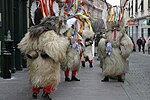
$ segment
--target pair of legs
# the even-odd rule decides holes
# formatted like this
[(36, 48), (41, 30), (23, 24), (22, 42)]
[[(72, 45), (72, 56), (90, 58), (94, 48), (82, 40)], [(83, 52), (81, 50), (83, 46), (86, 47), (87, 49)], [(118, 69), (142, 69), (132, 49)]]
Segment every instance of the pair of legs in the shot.
[(141, 52), (141, 45), (138, 45), (138, 51)]
[[(92, 68), (93, 66), (93, 60), (89, 60), (88, 63), (89, 61), (89, 67)], [(82, 61), (82, 66), (85, 67), (85, 61)]]
[(64, 71), (65, 75), (65, 81), (69, 82), (72, 81), (79, 81), (81, 80), (76, 77), (77, 73), (77, 70), (72, 71), (72, 78), (70, 80), (69, 75), (70, 70), (68, 68)]
[[(42, 97), (46, 99), (44, 100), (52, 100), (49, 96), (51, 92), (51, 86), (46, 86), (48, 87), (43, 88), (43, 92)], [(32, 89), (33, 94), (32, 95), (33, 99), (37, 99), (37, 95), (40, 91), (40, 88), (34, 87)], [(53, 91), (56, 89), (52, 88), (52, 92)]]
[[(122, 75), (117, 75), (117, 78), (118, 82), (124, 82), (123, 78), (122, 80)], [(104, 82), (109, 82), (110, 76), (105, 76), (103, 80), (100, 81)]]
[(142, 45), (142, 49), (144, 55), (145, 53), (145, 45)]

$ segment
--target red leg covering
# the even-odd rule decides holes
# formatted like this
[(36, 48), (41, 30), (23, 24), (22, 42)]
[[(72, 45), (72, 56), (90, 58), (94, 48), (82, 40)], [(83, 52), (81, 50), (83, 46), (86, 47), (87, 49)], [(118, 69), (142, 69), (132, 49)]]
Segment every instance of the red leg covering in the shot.
[(65, 72), (65, 76), (69, 76), (69, 69), (67, 68)]
[(44, 88), (43, 91), (49, 94), (50, 94), (50, 90), (51, 86), (48, 86)]
[(89, 60), (89, 63), (92, 64), (93, 62), (93, 60)]
[(75, 71), (72, 71), (72, 76), (75, 77), (77, 72), (77, 70), (73, 70)]
[(85, 64), (85, 61), (82, 61), (82, 64)]
[(40, 89), (38, 88), (32, 88), (32, 92), (35, 93), (39, 93), (40, 91)]
[(80, 60), (82, 57), (82, 53), (80, 53)]

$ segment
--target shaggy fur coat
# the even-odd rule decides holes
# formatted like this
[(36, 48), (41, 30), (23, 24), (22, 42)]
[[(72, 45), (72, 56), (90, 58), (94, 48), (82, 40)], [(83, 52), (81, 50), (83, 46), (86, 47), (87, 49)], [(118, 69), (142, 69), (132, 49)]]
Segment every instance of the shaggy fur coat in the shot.
[(41, 87), (43, 88), (50, 85), (52, 89), (53, 88), (57, 88), (58, 85), (60, 81), (60, 66), (62, 62), (66, 59), (66, 54), (68, 47), (69, 43), (68, 39), (67, 39), (61, 35), (61, 29), (63, 26), (63, 21), (59, 18), (61, 17), (49, 17), (47, 18), (46, 18), (38, 25), (31, 28), (29, 32), (25, 34), (25, 35), (18, 45), (18, 47), (21, 51), (21, 52), (25, 54), (27, 60), (27, 64), (29, 71), (29, 80), (33, 87)]
[[(85, 27), (82, 34), (83, 39), (85, 47), (83, 48), (83, 52), (82, 61), (84, 61), (84, 57), (88, 57), (89, 60), (93, 60), (92, 47), (94, 36), (95, 33), (91, 30), (89, 28), (87, 24), (85, 22)], [(86, 47), (86, 45), (87, 45), (87, 46)]]
[[(106, 33), (106, 37), (101, 39), (98, 45), (99, 55), (100, 53), (101, 62), (102, 72), (104, 76), (114, 76), (121, 75), (126, 72), (127, 66), (128, 66), (127, 63), (127, 59), (132, 51), (133, 50), (133, 46), (132, 42), (130, 38), (125, 32), (126, 31), (120, 30), (119, 29), (116, 33), (116, 39), (114, 42), (114, 32), (112, 31), (107, 31)], [(110, 55), (110, 56), (106, 54), (106, 41), (109, 40), (111, 42), (112, 46), (112, 51)]]

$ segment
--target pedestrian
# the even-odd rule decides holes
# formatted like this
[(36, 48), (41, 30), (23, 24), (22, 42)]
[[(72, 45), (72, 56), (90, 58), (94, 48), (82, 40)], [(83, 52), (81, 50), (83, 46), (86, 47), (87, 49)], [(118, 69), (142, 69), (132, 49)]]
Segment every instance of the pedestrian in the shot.
[(146, 40), (142, 34), (142, 49), (144, 55), (145, 53), (145, 46)]
[(138, 46), (138, 51), (141, 52), (141, 48), (142, 42), (141, 36), (137, 41), (136, 43)]
[(150, 38), (149, 36), (147, 43), (148, 50), (148, 54), (150, 54)]
[(135, 43), (132, 37), (130, 37), (132, 41), (133, 45), (133, 52), (136, 52), (136, 48)]

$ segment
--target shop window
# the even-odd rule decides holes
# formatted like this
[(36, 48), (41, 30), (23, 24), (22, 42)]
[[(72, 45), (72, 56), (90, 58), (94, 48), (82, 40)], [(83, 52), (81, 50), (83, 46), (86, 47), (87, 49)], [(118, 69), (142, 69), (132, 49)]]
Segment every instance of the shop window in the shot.
[(150, 9), (150, 0), (148, 0), (148, 9)]

